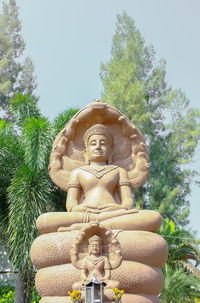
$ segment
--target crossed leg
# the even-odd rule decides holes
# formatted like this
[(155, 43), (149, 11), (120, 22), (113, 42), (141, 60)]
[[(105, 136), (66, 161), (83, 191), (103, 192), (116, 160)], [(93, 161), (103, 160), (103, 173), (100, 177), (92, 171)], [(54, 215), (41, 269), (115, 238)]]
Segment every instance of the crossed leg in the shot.
[(84, 213), (72, 212), (68, 212), (48, 213), (41, 215), (38, 219), (36, 223), (38, 229), (41, 234), (46, 233), (60, 231), (79, 230), (83, 227), (88, 223), (92, 221), (98, 221), (111, 229), (136, 230), (140, 230), (156, 232), (159, 228), (162, 222), (162, 219), (159, 213), (155, 211), (147, 210), (138, 211), (133, 209), (134, 210), (123, 210), (106, 213), (97, 214), (89, 213), (89, 221), (84, 223)]

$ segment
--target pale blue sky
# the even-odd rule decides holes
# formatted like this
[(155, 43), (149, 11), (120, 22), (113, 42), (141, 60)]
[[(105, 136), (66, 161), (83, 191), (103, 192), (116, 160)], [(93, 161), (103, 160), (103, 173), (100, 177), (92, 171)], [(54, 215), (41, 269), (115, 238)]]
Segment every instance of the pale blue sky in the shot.
[[(100, 98), (103, 88), (99, 77), (100, 63), (109, 60), (112, 39), (115, 27), (117, 13), (121, 13), (124, 8), (134, 20), (147, 44), (153, 44), (157, 59), (164, 58), (167, 63), (167, 82), (175, 88), (180, 87), (190, 99), (192, 106), (199, 108), (200, 104), (199, 98), (200, 76), (200, 0), (194, 0), (65, 0), (16, 0), (19, 5), (23, 36), (26, 42), (26, 49), (25, 54), (31, 56), (34, 62), (38, 85), (37, 93), (40, 97), (39, 105), (43, 113), (52, 119), (60, 112), (69, 107), (74, 106), (83, 107), (96, 98)], [(200, 190), (194, 185), (191, 197), (191, 226), (200, 232), (200, 206), (199, 202)], [(197, 153), (195, 166), (199, 168), (199, 153)]]

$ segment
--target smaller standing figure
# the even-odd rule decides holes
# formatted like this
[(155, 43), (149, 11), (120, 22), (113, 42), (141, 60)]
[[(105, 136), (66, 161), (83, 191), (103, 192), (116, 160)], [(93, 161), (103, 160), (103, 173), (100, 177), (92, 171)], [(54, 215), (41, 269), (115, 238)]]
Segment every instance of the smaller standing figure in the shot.
[(103, 244), (102, 240), (99, 236), (95, 235), (88, 239), (89, 244), (88, 247), (88, 255), (84, 257), (81, 263), (81, 281), (73, 283), (73, 289), (79, 289), (84, 288), (85, 284), (91, 281), (93, 277), (93, 274), (95, 274), (98, 280), (106, 283), (105, 289), (112, 289), (119, 286), (119, 282), (114, 280), (110, 280), (111, 272), (111, 265), (108, 258), (102, 254), (103, 248)]

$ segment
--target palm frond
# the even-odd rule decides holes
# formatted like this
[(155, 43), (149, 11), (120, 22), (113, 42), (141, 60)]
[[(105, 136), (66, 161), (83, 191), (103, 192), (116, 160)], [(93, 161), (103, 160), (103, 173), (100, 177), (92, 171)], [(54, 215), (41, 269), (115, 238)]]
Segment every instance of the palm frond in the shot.
[(48, 166), (49, 155), (51, 150), (52, 143), (54, 136), (54, 131), (52, 127), (50, 122), (45, 118), (41, 118), (37, 119), (34, 117), (32, 117), (27, 119), (23, 126), (22, 133), (22, 143), (24, 144), (25, 156), (25, 162), (29, 165), (30, 169), (34, 170), (38, 170), (43, 169)]
[(186, 243), (181, 243), (181, 244), (174, 246), (169, 247), (169, 260), (171, 260), (173, 262), (179, 260), (186, 260), (191, 259), (196, 261), (197, 263), (198, 261), (198, 253), (199, 255), (197, 248), (195, 248), (192, 244)]
[(188, 261), (179, 261), (178, 260), (177, 265), (183, 268), (185, 272), (187, 272), (192, 274), (200, 280), (200, 270), (199, 272), (198, 268)]
[(8, 123), (7, 124), (5, 120), (0, 120), (0, 147), (1, 145), (0, 152), (0, 173), (4, 178), (8, 179), (12, 176), (13, 172), (22, 160), (23, 158), (23, 149), (21, 145), (20, 144), (19, 139), (14, 130), (14, 128), (12, 124)]
[(21, 271), (25, 268), (30, 271), (32, 267), (29, 256), (30, 250), (30, 246), (38, 233), (35, 224), (35, 222), (39, 215), (45, 212), (49, 201), (51, 201), (51, 193), (52, 189), (47, 177), (47, 173), (46, 170), (41, 170), (34, 173), (27, 164), (23, 164), (16, 172), (13, 178), (10, 186), (8, 190), (9, 196), (9, 235), (10, 256), (13, 265)]
[(162, 303), (174, 303), (187, 302), (191, 301), (192, 298), (198, 298), (200, 294), (200, 280), (198, 279), (193, 275), (184, 271), (182, 268), (174, 269), (170, 266), (166, 264), (165, 267), (164, 274), (165, 272), (165, 278), (164, 287), (161, 295), (161, 299)]
[(57, 116), (54, 121), (54, 127), (57, 135), (61, 130), (62, 130), (69, 121), (79, 110), (80, 109), (75, 108), (71, 108), (69, 109), (64, 111)]

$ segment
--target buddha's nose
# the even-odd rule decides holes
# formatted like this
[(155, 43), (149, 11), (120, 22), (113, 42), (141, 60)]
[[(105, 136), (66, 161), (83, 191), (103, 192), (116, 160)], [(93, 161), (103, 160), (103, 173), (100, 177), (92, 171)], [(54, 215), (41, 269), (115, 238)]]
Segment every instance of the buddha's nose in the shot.
[(96, 145), (96, 149), (101, 149), (101, 147), (100, 142), (97, 142)]

